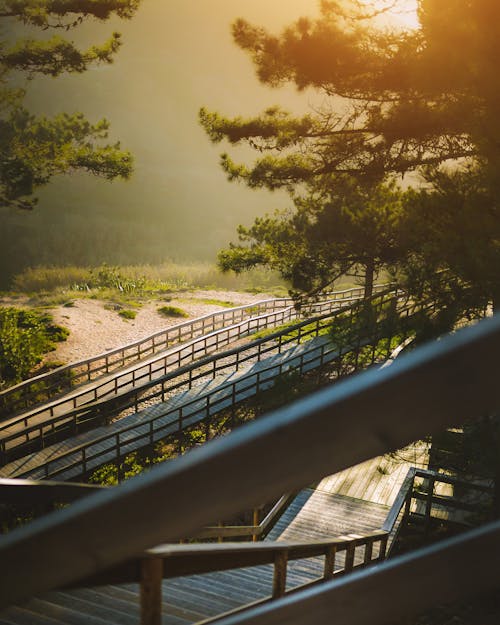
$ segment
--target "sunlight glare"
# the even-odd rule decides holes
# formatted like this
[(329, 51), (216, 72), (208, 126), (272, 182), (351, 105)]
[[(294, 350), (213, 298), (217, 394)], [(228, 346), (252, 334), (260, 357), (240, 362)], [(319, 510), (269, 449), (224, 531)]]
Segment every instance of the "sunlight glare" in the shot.
[(362, 0), (364, 4), (378, 10), (386, 9), (388, 11), (379, 20), (387, 25), (395, 25), (407, 29), (417, 29), (419, 25), (417, 14), (417, 8), (418, 0)]

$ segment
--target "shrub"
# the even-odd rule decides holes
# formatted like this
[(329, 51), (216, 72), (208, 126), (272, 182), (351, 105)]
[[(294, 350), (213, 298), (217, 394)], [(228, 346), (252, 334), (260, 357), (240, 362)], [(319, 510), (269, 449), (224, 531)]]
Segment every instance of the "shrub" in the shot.
[(137, 314), (137, 312), (132, 310), (127, 309), (123, 309), (118, 312), (118, 315), (125, 319), (130, 320), (135, 319)]
[(69, 266), (65, 267), (45, 267), (29, 268), (14, 277), (12, 285), (15, 290), (20, 292), (29, 293), (44, 291), (52, 291), (60, 287), (68, 288), (70, 285), (75, 284), (88, 283), (90, 275), (88, 268)]
[(206, 289), (245, 290), (258, 293), (263, 291), (274, 292), (279, 289), (281, 295), (286, 295), (283, 282), (278, 274), (261, 268), (257, 268), (236, 276), (233, 272), (223, 274), (215, 265), (207, 263), (183, 263), (166, 262), (158, 265), (140, 265), (115, 267), (104, 264), (96, 268), (67, 266), (59, 267), (39, 267), (27, 269), (13, 278), (12, 286), (15, 291), (27, 293), (51, 292), (58, 289), (72, 289), (86, 294), (92, 289), (112, 288), (124, 293), (162, 293), (190, 289)]
[(173, 306), (163, 306), (157, 309), (158, 313), (164, 316), (169, 317), (177, 317), (184, 318), (189, 316), (185, 311), (177, 307)]
[(55, 343), (66, 340), (69, 333), (66, 328), (53, 324), (51, 316), (45, 313), (8, 307), (0, 307), (0, 386), (16, 383), (28, 377), (34, 367), (41, 361), (44, 354), (55, 349)]

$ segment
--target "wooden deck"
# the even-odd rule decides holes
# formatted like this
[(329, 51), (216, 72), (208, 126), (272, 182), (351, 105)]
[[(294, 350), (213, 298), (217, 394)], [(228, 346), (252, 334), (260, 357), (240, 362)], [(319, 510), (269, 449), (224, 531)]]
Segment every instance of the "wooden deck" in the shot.
[[(424, 444), (418, 444), (395, 455), (379, 457), (323, 479), (319, 484), (301, 491), (293, 500), (267, 537), (266, 541), (310, 541), (330, 539), (337, 536), (353, 534), (360, 535), (381, 528), (396, 494), (401, 486), (410, 466), (426, 464), (428, 447)], [(271, 595), (273, 567), (265, 565), (249, 568), (175, 578), (163, 581), (163, 625), (183, 625), (211, 617)], [(107, 586), (49, 593), (39, 598), (34, 598), (22, 605), (13, 606), (0, 613), (0, 625), (125, 625), (137, 625), (139, 621), (139, 588), (136, 583), (120, 586)], [(287, 590), (321, 577), (323, 569), (323, 558), (310, 558), (290, 563), (287, 579)], [(337, 571), (343, 564), (341, 560), (335, 563)]]

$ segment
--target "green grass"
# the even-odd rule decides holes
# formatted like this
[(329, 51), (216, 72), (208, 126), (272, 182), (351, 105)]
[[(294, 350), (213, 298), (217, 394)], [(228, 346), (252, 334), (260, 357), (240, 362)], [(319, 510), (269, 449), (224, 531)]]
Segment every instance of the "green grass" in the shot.
[(266, 338), (271, 335), (277, 332), (280, 332), (285, 330), (289, 327), (296, 325), (299, 321), (294, 320), (273, 328), (270, 328), (259, 331), (252, 335), (252, 339), (257, 339)]
[(263, 269), (256, 269), (237, 276), (232, 273), (222, 274), (215, 265), (207, 263), (180, 263), (166, 262), (159, 265), (140, 265), (115, 267), (104, 265), (97, 267), (82, 267), (74, 266), (29, 268), (14, 277), (12, 284), (13, 291), (19, 293), (44, 295), (61, 293), (78, 294), (86, 298), (93, 292), (108, 288), (124, 293), (139, 295), (165, 294), (171, 292), (196, 289), (215, 289), (273, 293), (278, 291), (286, 293), (286, 286), (277, 274)]
[[(231, 301), (225, 300), (216, 299), (208, 298), (196, 298), (195, 301), (199, 303), (204, 303), (204, 304), (217, 306), (230, 308), (234, 307), (238, 305)], [(184, 300), (192, 302), (194, 300)]]
[(163, 316), (168, 317), (185, 318), (189, 316), (185, 311), (180, 308), (173, 306), (162, 306), (157, 309), (157, 312)]

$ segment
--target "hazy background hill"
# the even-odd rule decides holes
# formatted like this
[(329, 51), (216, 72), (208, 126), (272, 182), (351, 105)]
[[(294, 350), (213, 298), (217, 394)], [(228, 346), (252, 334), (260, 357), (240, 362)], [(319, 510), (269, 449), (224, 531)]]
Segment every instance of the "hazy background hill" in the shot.
[(158, 262), (166, 259), (183, 260), (213, 260), (217, 249), (234, 239), (235, 225), (250, 221), (256, 215), (288, 204), (285, 194), (255, 191), (227, 182), (218, 165), (219, 146), (212, 146), (197, 122), (197, 111), (202, 106), (229, 114), (252, 114), (273, 103), (294, 109), (306, 107), (311, 96), (286, 90), (273, 91), (258, 84), (249, 59), (231, 42), (230, 23), (239, 16), (277, 30), (300, 15), (318, 13), (315, 0), (217, 0), (143, 0), (143, 4), (133, 20), (85, 24), (74, 33), (74, 39), (83, 45), (104, 41), (114, 29), (122, 32), (124, 43), (113, 65), (94, 69), (82, 75), (64, 76), (58, 79), (38, 78), (30, 82), (28, 102), (31, 109), (51, 115), (63, 111), (83, 111), (91, 121), (107, 116), (112, 126), (112, 136), (135, 154), (135, 174), (130, 182), (107, 183), (81, 175), (58, 179), (38, 193), (40, 204), (31, 214), (0, 209), (0, 258), (3, 287), (7, 286), (10, 276), (24, 267), (42, 264), (85, 264)]

